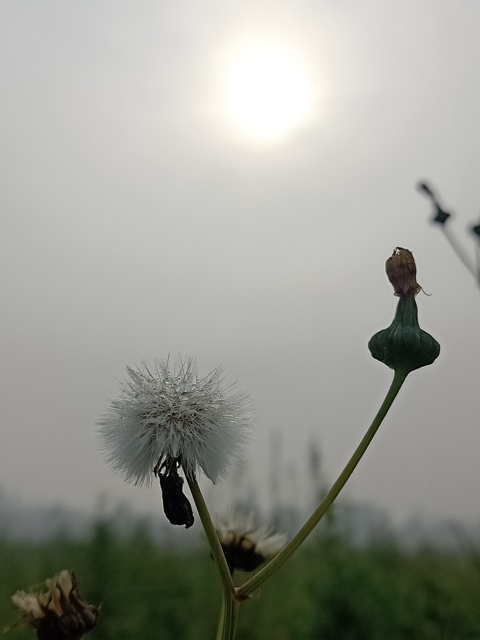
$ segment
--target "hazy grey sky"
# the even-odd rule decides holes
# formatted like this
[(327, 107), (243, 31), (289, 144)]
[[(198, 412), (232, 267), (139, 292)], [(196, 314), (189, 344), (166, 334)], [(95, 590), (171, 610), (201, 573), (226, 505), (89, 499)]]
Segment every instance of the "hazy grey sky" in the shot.
[[(258, 415), (257, 439), (250, 452), (251, 467), (261, 470), (271, 465), (271, 433), (282, 433), (285, 448), (278, 473), (303, 472), (307, 441), (318, 438), (328, 475), (333, 481), (371, 420), (391, 380), (391, 371), (371, 358), (366, 345), (373, 332), (390, 324), (397, 303), (384, 273), (384, 262), (396, 245), (409, 248), (416, 256), (419, 282), (432, 297), (418, 296), (421, 324), (441, 342), (442, 353), (435, 365), (412, 374), (345, 495), (386, 508), (398, 518), (416, 512), (478, 520), (480, 482), (478, 405), (480, 296), (472, 280), (449, 250), (439, 230), (427, 224), (430, 206), (413, 188), (418, 178), (430, 178), (455, 212), (458, 234), (479, 216), (480, 4), (466, 1), (343, 2), (291, 1), (227, 3), (209, 2), (3, 0), (0, 6), (0, 112), (2, 203), (1, 261), (2, 321), (0, 487), (23, 502), (60, 503), (92, 509), (101, 492), (146, 511), (158, 508), (159, 491), (128, 486), (103, 463), (95, 443), (95, 422), (127, 366), (178, 353), (196, 355), (206, 371), (221, 362), (232, 380), (253, 397)], [(283, 43), (303, 63), (316, 98), (309, 118), (284, 138), (264, 143), (245, 137), (229, 121), (222, 99), (228, 76), (228, 58), (250, 40)]]

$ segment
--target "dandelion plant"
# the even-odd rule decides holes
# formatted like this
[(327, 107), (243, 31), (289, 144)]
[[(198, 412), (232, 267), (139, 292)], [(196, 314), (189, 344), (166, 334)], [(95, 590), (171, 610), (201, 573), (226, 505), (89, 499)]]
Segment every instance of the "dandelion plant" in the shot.
[[(254, 526), (251, 515), (230, 514), (213, 522), (196, 478), (201, 472), (214, 483), (226, 476), (233, 463), (241, 457), (252, 431), (252, 409), (248, 397), (225, 384), (219, 367), (202, 378), (194, 358), (158, 361), (151, 367), (145, 364), (139, 368), (127, 368), (127, 379), (120, 383), (119, 397), (114, 398), (98, 422), (100, 442), (107, 461), (126, 481), (145, 486), (157, 477), (162, 491), (164, 512), (172, 524), (190, 527), (194, 521), (193, 509), (183, 490), (184, 481), (187, 482), (221, 579), (223, 597), (216, 640), (233, 640), (240, 606), (294, 554), (332, 505), (364, 455), (410, 372), (432, 364), (441, 352), (439, 343), (419, 325), (416, 297), (422, 289), (416, 279), (416, 267), (412, 252), (398, 246), (386, 262), (386, 273), (398, 300), (395, 316), (390, 326), (376, 333), (368, 344), (372, 357), (394, 370), (393, 379), (383, 402), (364, 436), (336, 480), (306, 522), (289, 542), (282, 534), (272, 532), (267, 525)], [(239, 571), (253, 574), (233, 583), (233, 573)]]

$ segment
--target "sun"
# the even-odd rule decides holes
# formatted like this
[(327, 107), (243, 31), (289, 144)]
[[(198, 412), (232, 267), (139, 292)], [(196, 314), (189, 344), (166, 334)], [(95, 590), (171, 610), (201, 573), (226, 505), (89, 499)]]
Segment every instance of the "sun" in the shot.
[(238, 134), (258, 142), (274, 142), (285, 138), (309, 122), (314, 115), (316, 98), (315, 84), (306, 64), (296, 52), (287, 46), (278, 43), (261, 41), (248, 43), (238, 47), (227, 60), (224, 69), (224, 90), (223, 109), (226, 119)]

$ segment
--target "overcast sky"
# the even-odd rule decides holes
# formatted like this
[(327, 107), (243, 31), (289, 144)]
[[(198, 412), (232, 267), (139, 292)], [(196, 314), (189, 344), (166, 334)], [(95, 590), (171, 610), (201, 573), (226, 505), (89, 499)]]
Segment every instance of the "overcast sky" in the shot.
[[(128, 486), (106, 466), (97, 450), (95, 422), (128, 366), (178, 353), (196, 356), (205, 372), (218, 364), (253, 398), (259, 420), (248, 464), (260, 478), (273, 471), (272, 434), (283, 434), (276, 471), (294, 492), (302, 493), (308, 445), (314, 439), (322, 450), (325, 473), (333, 481), (370, 423), (390, 383), (392, 372), (370, 357), (366, 344), (373, 333), (391, 323), (397, 301), (384, 273), (384, 262), (396, 246), (408, 247), (416, 257), (419, 282), (431, 296), (418, 295), (421, 325), (440, 341), (443, 353), (434, 365), (412, 374), (345, 493), (349, 498), (371, 502), (400, 519), (412, 514), (480, 519), (480, 435), (478, 409), (480, 295), (473, 280), (450, 251), (439, 229), (429, 225), (430, 205), (414, 188), (419, 177), (433, 180), (446, 206), (457, 213), (452, 225), (473, 254), (466, 227), (479, 219), (480, 4), (466, 1), (328, 2), (301, 0), (230, 3), (203, 1), (4, 0), (0, 5), (1, 266), (2, 315), (0, 488), (23, 503), (63, 504), (92, 510), (101, 493), (150, 513), (159, 506), (159, 490)], [(230, 60), (253, 42), (282, 47), (293, 55), (309, 84), (304, 116), (285, 133), (267, 140), (245, 131), (226, 106), (225, 93), (234, 73)], [(218, 485), (212, 499), (226, 489)]]

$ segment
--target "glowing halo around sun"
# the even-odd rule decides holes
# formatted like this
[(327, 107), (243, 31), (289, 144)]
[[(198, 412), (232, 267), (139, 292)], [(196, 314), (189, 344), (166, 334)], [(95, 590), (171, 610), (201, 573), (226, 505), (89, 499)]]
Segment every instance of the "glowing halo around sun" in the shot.
[(226, 120), (238, 135), (259, 143), (270, 143), (284, 139), (309, 122), (313, 117), (316, 104), (316, 94), (314, 81), (305, 64), (293, 50), (280, 44), (268, 42), (253, 42), (238, 47), (227, 59), (224, 69), (224, 86), (223, 109)]

